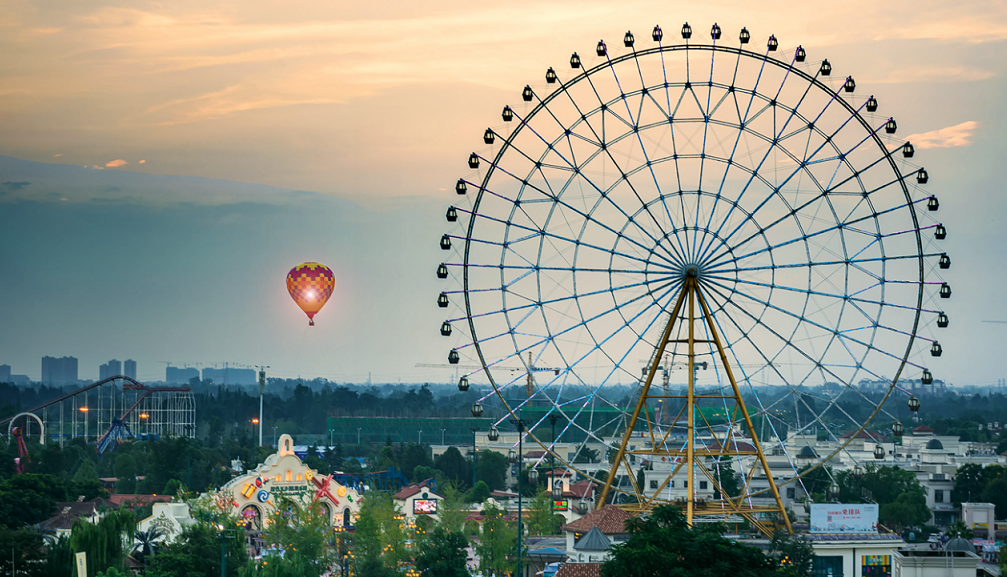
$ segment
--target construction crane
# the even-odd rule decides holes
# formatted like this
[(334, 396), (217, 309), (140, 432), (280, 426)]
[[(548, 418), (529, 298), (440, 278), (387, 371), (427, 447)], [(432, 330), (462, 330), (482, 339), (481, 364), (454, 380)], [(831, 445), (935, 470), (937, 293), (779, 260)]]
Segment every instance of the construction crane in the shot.
[[(529, 350), (527, 367), (523, 366), (508, 366), (494, 365), (488, 368), (499, 370), (508, 370), (514, 372), (527, 372), (526, 383), (526, 390), (529, 397), (533, 396), (534, 390), (533, 372), (552, 372), (558, 376), (563, 369), (552, 367), (538, 367), (533, 364), (532, 354)], [(425, 363), (417, 363), (414, 367), (421, 368), (442, 368), (459, 369), (475, 371), (484, 370), (484, 366), (479, 365), (433, 364)]]

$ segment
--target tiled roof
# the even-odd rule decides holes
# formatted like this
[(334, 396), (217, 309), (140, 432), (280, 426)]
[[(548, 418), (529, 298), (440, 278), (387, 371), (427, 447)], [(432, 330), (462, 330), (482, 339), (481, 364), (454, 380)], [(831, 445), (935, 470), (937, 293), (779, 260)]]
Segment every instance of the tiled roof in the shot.
[(600, 509), (591, 512), (577, 520), (560, 528), (566, 531), (570, 531), (586, 533), (596, 526), (603, 533), (607, 535), (614, 534), (621, 534), (626, 533), (625, 521), (633, 517), (631, 514), (613, 505), (608, 505)]
[(39, 523), (38, 527), (43, 530), (52, 530), (63, 529), (68, 530), (72, 528), (74, 522), (81, 517), (89, 517), (93, 515), (102, 508), (112, 510), (118, 508), (118, 504), (102, 498), (96, 498), (89, 501), (83, 502), (56, 502), (56, 515), (46, 520)]
[(133, 506), (145, 506), (157, 502), (171, 502), (174, 498), (170, 495), (156, 495), (134, 494), (111, 494), (108, 500), (118, 506), (126, 505)]
[(569, 484), (569, 490), (564, 492), (564, 497), (573, 497), (589, 499), (593, 498), (594, 491), (598, 484), (586, 479), (581, 481)]
[(600, 577), (601, 563), (573, 563), (567, 562), (556, 572), (555, 577)]
[(911, 429), (911, 432), (916, 433), (931, 433), (935, 431), (933, 429), (925, 425), (921, 425)]
[(413, 483), (403, 488), (398, 492), (393, 495), (393, 498), (399, 500), (404, 500), (419, 493), (423, 490), (427, 490), (431, 494), (439, 496), (428, 486), (426, 481), (419, 483)]
[(498, 499), (509, 499), (518, 497), (517, 493), (513, 493), (504, 491), (492, 491), (491, 496)]
[(846, 439), (854, 438), (859, 439), (870, 439), (876, 441), (882, 442), (886, 441), (886, 437), (880, 433), (876, 433), (865, 430), (861, 430), (855, 435), (851, 432), (841, 435), (841, 438)]
[(578, 551), (584, 551), (599, 552), (608, 550), (611, 545), (610, 539), (603, 534), (596, 526), (578, 540), (573, 548)]

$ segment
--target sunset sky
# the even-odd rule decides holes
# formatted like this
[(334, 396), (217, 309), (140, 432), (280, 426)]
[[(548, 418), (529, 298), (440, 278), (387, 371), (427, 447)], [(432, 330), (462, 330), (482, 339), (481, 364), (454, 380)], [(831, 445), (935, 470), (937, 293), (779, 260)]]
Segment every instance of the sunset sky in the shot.
[[(38, 379), (41, 355), (78, 356), (82, 378), (96, 378), (99, 364), (113, 358), (139, 360), (141, 378), (163, 378), (163, 364), (269, 363), (277, 376), (322, 376), (345, 380), (447, 381), (449, 370), (415, 369), (415, 363), (442, 363), (447, 350), (433, 336), (441, 319), (434, 302), (440, 288), (432, 273), (441, 256), (436, 246), (453, 185), (486, 127), (499, 125), (502, 105), (516, 103), (525, 84), (544, 88), (544, 70), (565, 65), (572, 51), (590, 55), (600, 37), (617, 44), (627, 29), (645, 38), (656, 23), (674, 35), (685, 20), (703, 34), (717, 21), (731, 40), (744, 25), (762, 42), (772, 33), (788, 51), (801, 43), (812, 60), (830, 59), (837, 76), (855, 75), (859, 90), (879, 96), (927, 167), (948, 229), (954, 292), (940, 376), (957, 384), (990, 384), (1007, 375), (1001, 361), (1007, 326), (982, 320), (1007, 320), (1007, 235), (1003, 167), (1007, 144), (1004, 104), (1007, 93), (1007, 4), (1000, 2), (667, 2), (317, 2), (61, 2), (5, 0), (0, 21), (0, 157), (0, 292), (0, 363)], [(337, 295), (310, 334), (286, 294), (281, 280), (289, 267), (306, 260), (324, 261), (337, 271)]]

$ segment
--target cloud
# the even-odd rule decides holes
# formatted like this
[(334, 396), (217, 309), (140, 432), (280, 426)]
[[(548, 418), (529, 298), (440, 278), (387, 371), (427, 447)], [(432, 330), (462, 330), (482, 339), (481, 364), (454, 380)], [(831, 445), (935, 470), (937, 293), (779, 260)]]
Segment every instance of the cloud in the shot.
[(146, 160), (140, 160), (139, 159), (138, 164), (145, 164), (146, 162)]
[(118, 159), (106, 163), (105, 167), (115, 168), (123, 166), (128, 164), (126, 160)]
[(0, 183), (0, 185), (9, 190), (18, 191), (31, 184), (30, 182), (21, 182), (5, 181), (7, 182)]
[(929, 132), (918, 134), (914, 134), (907, 137), (906, 140), (912, 142), (915, 147), (919, 149), (967, 146), (971, 144), (970, 138), (978, 127), (979, 123), (975, 121), (968, 121), (956, 125)]
[(57, 153), (59, 154), (54, 154), (53, 156), (54, 158), (59, 157), (63, 156), (62, 155), (62, 153)]

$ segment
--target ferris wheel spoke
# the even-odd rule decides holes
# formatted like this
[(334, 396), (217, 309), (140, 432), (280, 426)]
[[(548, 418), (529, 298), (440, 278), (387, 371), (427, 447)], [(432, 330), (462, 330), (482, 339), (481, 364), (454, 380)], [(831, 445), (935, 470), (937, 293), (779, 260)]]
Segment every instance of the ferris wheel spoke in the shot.
[[(609, 146), (601, 146), (609, 161), (618, 171), (623, 181), (639, 202), (641, 207), (645, 208), (647, 214), (661, 236), (666, 236), (667, 232), (658, 219), (650, 210), (648, 203), (644, 200), (636, 186), (634, 186), (625, 170), (613, 154)], [(609, 114), (617, 119), (631, 131), (638, 134), (639, 129), (634, 119), (627, 121), (616, 113), (614, 113), (598, 92), (597, 88), (591, 77), (587, 76), (587, 80), (599, 104), (602, 116), (602, 126), (604, 131), (604, 114), (607, 110)], [(612, 72), (617, 84), (620, 84), (610, 61), (608, 67)], [(627, 106), (627, 112), (629, 112), (628, 104), (625, 100), (624, 92), (620, 98)], [(648, 234), (651, 239), (658, 242), (653, 236)], [(666, 243), (659, 243), (663, 248)]]
[[(537, 237), (558, 241), (598, 251), (602, 253), (618, 256), (627, 260), (640, 262), (640, 264), (649, 265), (673, 271), (673, 267), (663, 263), (650, 261), (644, 258), (610, 248), (606, 248), (580, 239), (573, 239), (543, 230), (538, 230), (509, 221), (481, 214), (469, 213), (475, 216), (522, 230), (530, 233), (525, 236), (509, 242), (510, 245)], [(456, 235), (444, 235), (454, 239), (498, 246), (502, 246), (505, 244), (500, 242)]]
[[(860, 144), (856, 145), (845, 154), (840, 153), (833, 157), (815, 160), (816, 156), (828, 145), (835, 147), (834, 139), (850, 122), (858, 117), (858, 113), (854, 111), (854, 114), (847, 118), (839, 127), (826, 137), (823, 141), (814, 151), (798, 164), (796, 168), (782, 180), (780, 184), (776, 186), (772, 194), (765, 197), (751, 212), (753, 217), (785, 186), (796, 176), (801, 173), (807, 174), (815, 183), (820, 185), (812, 173), (806, 169), (811, 165), (832, 160), (840, 160), (840, 162), (847, 162), (845, 156), (857, 148)], [(726, 243), (740, 230), (741, 224), (724, 237)], [(746, 192), (751, 181), (749, 181), (739, 195), (739, 199)], [(759, 165), (760, 170), (762, 165), (769, 156), (769, 150)], [(839, 93), (834, 93), (829, 105), (837, 99)], [(820, 188), (820, 192), (824, 194), (827, 188)], [(883, 125), (874, 130), (875, 134)]]
[[(761, 255), (797, 243), (806, 241), (811, 238), (845, 229), (850, 229), (852, 225), (867, 221), (911, 207), (916, 204), (924, 202), (928, 199), (923, 198), (917, 200), (872, 213), (872, 214), (841, 223), (785, 241), (737, 256), (729, 260), (722, 261), (718, 260), (728, 253), (720, 253), (709, 260), (707, 266), (721, 266), (721, 264), (731, 263)], [(896, 234), (906, 234), (931, 228), (937, 225), (931, 225), (899, 232)], [(789, 214), (761, 228), (765, 230), (793, 216)], [(734, 250), (755, 239), (757, 235), (753, 235), (738, 243), (733, 246)], [(801, 211), (812, 203), (821, 199), (817, 197), (815, 200), (792, 210)], [(871, 236), (877, 236), (876, 234), (866, 233)]]
[[(623, 238), (630, 243), (649, 253), (651, 250), (631, 237), (623, 235), (608, 225), (594, 218), (591, 213), (585, 212), (562, 200), (559, 195), (554, 195), (530, 183), (526, 183), (526, 187), (539, 193), (556, 204), (584, 219), (593, 223), (618, 238)], [(487, 193), (503, 200), (514, 203), (517, 202), (482, 185), (470, 183)], [(520, 182), (524, 181), (500, 166), (494, 165), (497, 170)], [(640, 231), (649, 237), (649, 233), (638, 226)], [(672, 260), (664, 259), (670, 265), (677, 264)], [(620, 210), (625, 217), (630, 218), (626, 213)], [(473, 211), (473, 215), (478, 214)], [(656, 239), (652, 239), (657, 244)]]
[[(778, 142), (780, 136), (796, 115), (798, 107), (796, 106), (790, 110), (790, 112), (785, 121), (778, 131), (774, 129), (774, 142)], [(838, 92), (831, 94), (831, 98), (826, 103), (815, 119), (809, 125), (815, 125), (819, 119), (823, 116), (828, 108), (838, 98)], [(759, 172), (764, 164), (769, 158), (775, 147), (770, 147), (760, 160), (753, 172)], [(739, 202), (744, 197), (752, 183), (752, 178), (750, 178), (741, 189), (738, 195)], [(752, 211), (753, 215), (774, 195), (771, 194)], [(792, 173), (789, 177), (774, 190), (774, 193), (779, 191), (793, 176), (796, 173)], [(725, 237), (725, 243), (737, 233), (737, 228)], [(729, 221), (725, 218), (715, 234), (719, 235), (723, 226)], [(831, 137), (835, 135), (834, 132), (830, 137), (825, 139), (822, 146), (831, 141)], [(799, 168), (803, 168), (803, 163), (798, 163)], [(798, 106), (804, 101), (803, 95), (801, 100), (798, 104)], [(820, 146), (811, 157), (821, 149)], [(842, 127), (835, 132), (837, 133)]]
[[(882, 355), (900, 361), (904, 360), (900, 357), (871, 344), (843, 334), (837, 330), (823, 325), (819, 323), (796, 314), (791, 311), (758, 298), (743, 292), (735, 292), (741, 297), (752, 301), (760, 305), (791, 317), (798, 321), (807, 323), (827, 333), (830, 333), (840, 337), (840, 343), (844, 340), (848, 341), (876, 352)], [(774, 290), (783, 290), (793, 292), (817, 294), (822, 294), (817, 291), (812, 291), (774, 285)], [(762, 285), (765, 283), (754, 283), (746, 280), (748, 284)], [(800, 350), (798, 347), (792, 347), (796, 350)], [(717, 278), (708, 276), (707, 278)]]
[[(602, 188), (593, 182), (584, 172), (581, 167), (573, 163), (558, 151), (553, 144), (546, 139), (533, 128), (528, 125), (524, 119), (514, 115), (521, 121), (522, 127), (526, 127), (533, 134), (552, 152), (565, 162), (575, 174), (590, 186), (611, 206), (628, 219), (628, 215), (623, 208), (611, 200), (610, 196), (605, 193)], [(601, 146), (596, 154), (600, 154), (600, 150), (605, 150), (607, 156), (613, 164), (618, 168), (623, 179), (633, 192), (642, 205), (646, 205), (642, 198), (629, 181), (624, 171), (619, 166), (606, 146)], [(667, 251), (666, 247), (645, 228), (636, 222), (636, 228), (663, 250)], [(589, 116), (581, 113), (584, 124), (589, 127), (592, 133), (597, 137), (599, 136), (588, 120)], [(657, 219), (648, 210), (648, 214), (662, 235), (666, 234)], [(565, 132), (569, 132), (570, 128), (561, 123), (555, 115), (551, 115)], [(518, 148), (514, 149), (531, 162), (536, 162)], [(518, 179), (516, 175), (510, 175), (530, 187), (526, 180)], [(668, 257), (673, 260), (675, 256), (668, 251)], [(558, 203), (559, 195), (551, 195)], [(599, 141), (605, 142), (603, 134)], [(539, 190), (536, 186), (532, 188)]]
[(495, 290), (505, 290), (513, 297), (521, 300), (530, 301), (528, 304), (516, 305), (487, 312), (473, 314), (458, 318), (448, 319), (449, 323), (468, 318), (480, 318), (515, 311), (519, 311), (529, 308), (537, 308), (572, 301), (583, 298), (613, 293), (624, 290), (630, 290), (648, 286), (657, 283), (667, 282), (668, 276), (653, 279), (616, 286), (611, 286), (588, 292), (541, 300), (534, 296), (527, 296), (507, 289), (507, 285)]

